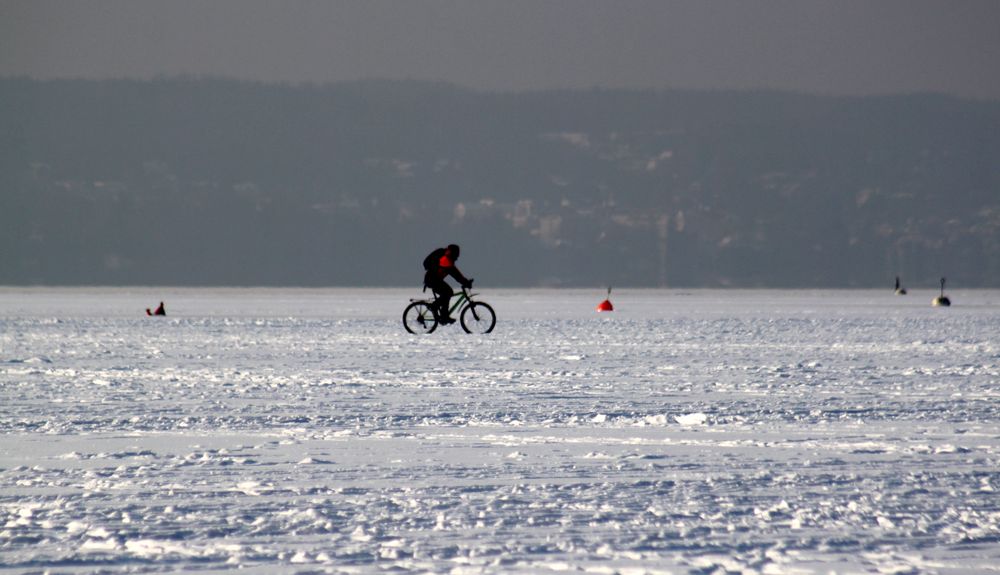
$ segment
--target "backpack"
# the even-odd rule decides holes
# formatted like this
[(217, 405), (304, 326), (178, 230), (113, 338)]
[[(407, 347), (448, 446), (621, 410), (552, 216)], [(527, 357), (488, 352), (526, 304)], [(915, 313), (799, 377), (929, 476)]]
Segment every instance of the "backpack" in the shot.
[(440, 260), (446, 253), (446, 248), (437, 248), (430, 253), (423, 261), (423, 266), (426, 271), (430, 271), (438, 268)]

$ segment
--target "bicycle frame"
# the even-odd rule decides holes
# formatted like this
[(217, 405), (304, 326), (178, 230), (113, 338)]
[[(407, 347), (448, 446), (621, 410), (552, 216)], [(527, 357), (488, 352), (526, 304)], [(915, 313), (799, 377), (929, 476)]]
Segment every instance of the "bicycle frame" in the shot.
[[(455, 314), (456, 311), (461, 309), (464, 305), (474, 303), (472, 297), (479, 294), (471, 293), (463, 287), (460, 292), (454, 293), (451, 297), (451, 302), (449, 308), (449, 314)], [(436, 299), (421, 299), (411, 298), (410, 301), (415, 302), (420, 301), (426, 304), (433, 310)]]
[(472, 303), (472, 296), (478, 294), (470, 294), (464, 286), (460, 293), (453, 294), (452, 299), (455, 302), (450, 305), (449, 314), (454, 315), (456, 311), (462, 307), (466, 303)]

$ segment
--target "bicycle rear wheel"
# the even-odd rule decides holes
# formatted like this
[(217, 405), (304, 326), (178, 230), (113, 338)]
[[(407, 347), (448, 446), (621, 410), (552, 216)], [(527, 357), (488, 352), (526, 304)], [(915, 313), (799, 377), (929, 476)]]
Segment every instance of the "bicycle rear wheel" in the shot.
[(473, 302), (463, 309), (460, 316), (461, 325), (467, 333), (480, 334), (490, 333), (494, 329), (496, 321), (496, 316), (494, 310), (490, 305), (483, 302)]
[(409, 333), (416, 334), (428, 334), (434, 331), (438, 324), (437, 318), (427, 301), (418, 301), (410, 304), (406, 307), (403, 313), (403, 320), (404, 326)]

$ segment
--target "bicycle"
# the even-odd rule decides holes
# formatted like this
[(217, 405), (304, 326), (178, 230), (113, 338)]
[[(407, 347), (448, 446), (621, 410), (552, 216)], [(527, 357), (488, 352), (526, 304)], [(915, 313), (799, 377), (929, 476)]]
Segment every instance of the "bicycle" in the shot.
[[(453, 295), (449, 313), (453, 315), (457, 309), (462, 309), (458, 316), (461, 326), (467, 333), (484, 334), (489, 333), (494, 329), (496, 322), (496, 316), (493, 309), (489, 304), (471, 299), (478, 294), (471, 293), (464, 286), (461, 291)], [(433, 299), (411, 299), (409, 304), (403, 311), (403, 324), (407, 331), (413, 334), (428, 334), (434, 332), (440, 322)]]

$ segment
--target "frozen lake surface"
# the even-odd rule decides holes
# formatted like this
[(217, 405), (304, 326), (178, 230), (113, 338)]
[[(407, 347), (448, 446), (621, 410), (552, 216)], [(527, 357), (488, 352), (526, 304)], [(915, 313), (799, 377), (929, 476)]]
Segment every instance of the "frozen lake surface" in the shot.
[[(950, 309), (931, 308), (934, 290), (897, 297), (886, 291), (615, 291), (613, 314), (594, 313), (604, 291), (485, 290), (481, 297), (498, 311), (497, 329), (487, 336), (467, 336), (456, 324), (420, 338), (404, 332), (399, 315), (414, 290), (28, 289), (0, 288), (0, 573), (563, 573), (999, 573), (1000, 564), (1000, 291), (952, 291)], [(144, 316), (162, 299), (166, 302), (166, 318)]]

